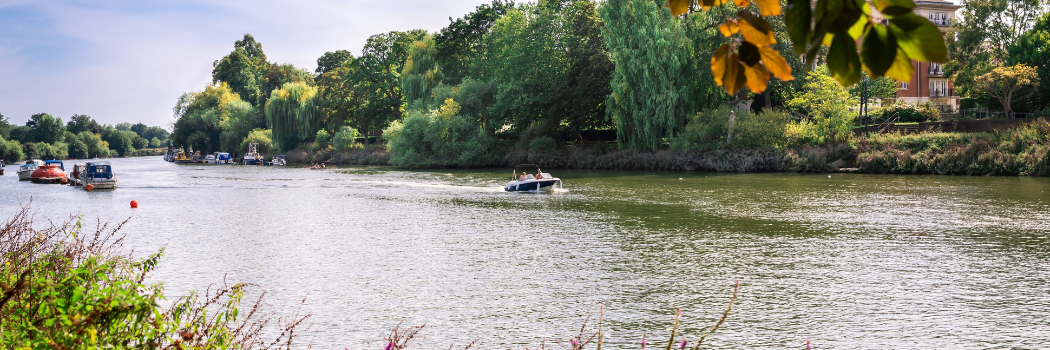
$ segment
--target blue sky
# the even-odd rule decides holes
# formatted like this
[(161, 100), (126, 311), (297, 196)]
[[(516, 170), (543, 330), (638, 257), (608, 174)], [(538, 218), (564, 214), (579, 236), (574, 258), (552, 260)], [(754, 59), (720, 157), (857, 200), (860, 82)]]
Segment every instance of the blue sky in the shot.
[(13, 124), (22, 124), (34, 113), (49, 113), (67, 120), (74, 114), (88, 114), (103, 123), (138, 122), (167, 127), (172, 118), (171, 109), (180, 93), (201, 90), (210, 80), (211, 64), (232, 50), (233, 42), (249, 32), (261, 43), (270, 61), (291, 64), (312, 71), (316, 67), (315, 59), (327, 51), (346, 49), (357, 55), (368, 36), (393, 30), (423, 29), (436, 31), (448, 24), (448, 17), (459, 18), (487, 0), (403, 1), (339, 1), (317, 0), (283, 1), (258, 0), (254, 1), (155, 1), (151, 0), (41, 1), (0, 0), (0, 112)]

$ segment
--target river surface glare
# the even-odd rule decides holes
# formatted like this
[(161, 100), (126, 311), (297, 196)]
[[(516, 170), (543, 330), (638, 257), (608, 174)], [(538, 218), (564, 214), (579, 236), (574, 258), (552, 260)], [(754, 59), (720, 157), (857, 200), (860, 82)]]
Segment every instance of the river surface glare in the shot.
[[(804, 349), (807, 338), (816, 349), (1050, 349), (1050, 178), (794, 174), (735, 174), (550, 171), (563, 179), (566, 191), (543, 194), (514, 194), (501, 191), (511, 170), (408, 171), (383, 167), (356, 167), (320, 170), (272, 167), (174, 165), (153, 157), (111, 160), (120, 180), (118, 190), (87, 192), (70, 187), (19, 182), (12, 165), (0, 179), (0, 212), (5, 219), (31, 198), (38, 225), (81, 213), (89, 222), (129, 220), (124, 230), (137, 253), (166, 251), (153, 280), (164, 283), (169, 298), (224, 281), (249, 282), (268, 292), (265, 305), (279, 315), (292, 315), (303, 299), (313, 327), (300, 341), (313, 340), (315, 349), (382, 349), (384, 335), (398, 323), (427, 325), (414, 342), (423, 348), (460, 348), (477, 338), (477, 349), (519, 349), (566, 341), (587, 317), (606, 307), (606, 348), (636, 349), (644, 332), (661, 349), (670, 331), (675, 307), (682, 308), (683, 332), (692, 339), (724, 311), (734, 281), (740, 280), (739, 299), (726, 323), (706, 342), (713, 349)], [(130, 200), (138, 200), (139, 209), (128, 208)]]

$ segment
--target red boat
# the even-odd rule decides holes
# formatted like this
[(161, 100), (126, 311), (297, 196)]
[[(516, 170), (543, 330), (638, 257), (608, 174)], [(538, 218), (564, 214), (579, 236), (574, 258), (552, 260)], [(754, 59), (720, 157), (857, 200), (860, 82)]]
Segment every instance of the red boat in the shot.
[(30, 174), (30, 180), (35, 183), (60, 183), (64, 184), (68, 182), (62, 162), (58, 161), (46, 161), (44, 165), (40, 166)]

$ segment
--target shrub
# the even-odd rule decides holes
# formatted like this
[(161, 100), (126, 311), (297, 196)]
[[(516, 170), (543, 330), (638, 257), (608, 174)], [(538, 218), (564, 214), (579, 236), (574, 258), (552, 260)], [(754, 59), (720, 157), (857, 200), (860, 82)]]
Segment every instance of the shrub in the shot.
[(384, 138), (388, 139), (391, 156), (390, 164), (406, 167), (468, 167), (498, 164), (502, 154), (499, 141), (482, 130), (472, 118), (460, 115), (450, 115), (436, 111), (425, 113), (415, 110), (401, 122), (392, 123), (384, 132)]
[(355, 129), (349, 126), (344, 125), (335, 134), (332, 140), (333, 148), (339, 151), (346, 151), (356, 147), (356, 139), (363, 136)]
[(327, 149), (331, 142), (331, 136), (326, 130), (322, 129), (317, 131), (315, 135), (314, 148), (316, 150), (322, 150)]
[(557, 147), (557, 142), (552, 138), (547, 136), (543, 136), (530, 140), (528, 148), (530, 152), (539, 153), (549, 152), (555, 150)]
[(39, 159), (48, 160), (60, 160), (68, 158), (68, 147), (66, 143), (58, 142), (54, 144), (50, 144), (42, 142), (37, 142), (35, 145)]
[(0, 136), (0, 159), (1, 159), (8, 163), (14, 163), (22, 161), (26, 158), (21, 145), (18, 141), (12, 140), (5, 140)]
[[(278, 348), (289, 348), (295, 329), (306, 317), (273, 320), (254, 309), (238, 313), (245, 287), (241, 284), (212, 290), (201, 300), (195, 293), (178, 299), (168, 308), (162, 308), (159, 303), (164, 300), (160, 284), (148, 284), (143, 281), (157, 266), (162, 252), (141, 259), (122, 249), (123, 238), (117, 234), (123, 223), (113, 229), (101, 223), (94, 231), (82, 230), (82, 222), (73, 220), (38, 230), (34, 228), (28, 207), (22, 207), (0, 230), (4, 242), (0, 246), (0, 279), (5, 287), (0, 302), (0, 343), (11, 349), (57, 348), (62, 349), (148, 348), (159, 349), (262, 349), (271, 339), (268, 334), (278, 334)], [(279, 330), (268, 326), (278, 324)]]
[(789, 130), (795, 131), (799, 129), (796, 122), (784, 111), (767, 109), (756, 115), (749, 112), (741, 112), (735, 113), (732, 141), (727, 145), (726, 139), (729, 133), (729, 122), (731, 111), (730, 107), (724, 106), (713, 110), (702, 111), (693, 116), (680, 134), (671, 141), (672, 149), (681, 151), (696, 150), (712, 150), (727, 147), (738, 149), (777, 148), (792, 147), (805, 141), (799, 133), (789, 134)]
[(941, 120), (942, 117), (939, 109), (938, 109), (927, 101), (921, 104), (899, 103), (888, 106), (882, 107), (872, 110), (869, 114), (870, 119), (881, 122), (899, 116), (898, 122), (903, 123), (925, 122)]

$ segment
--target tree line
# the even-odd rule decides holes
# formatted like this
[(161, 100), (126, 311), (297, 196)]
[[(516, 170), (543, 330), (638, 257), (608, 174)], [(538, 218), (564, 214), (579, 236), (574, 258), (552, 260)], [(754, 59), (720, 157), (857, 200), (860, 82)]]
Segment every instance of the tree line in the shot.
[(169, 132), (161, 127), (145, 125), (141, 123), (133, 124), (125, 122), (114, 125), (100, 124), (88, 115), (75, 114), (65, 124), (61, 118), (45, 113), (39, 113), (31, 116), (24, 125), (13, 124), (0, 113), (0, 159), (9, 162), (16, 162), (26, 159), (72, 159), (101, 158), (132, 155), (136, 150), (168, 146)]
[[(899, 84), (889, 76), (868, 80), (867, 88), (842, 86), (842, 70), (826, 46), (811, 58), (796, 54), (789, 28), (781, 16), (764, 16), (763, 53), (773, 49), (798, 79), (770, 79), (760, 94), (745, 90), (730, 95), (722, 86), (726, 78), (712, 74), (712, 57), (726, 44), (737, 43), (724, 28), (724, 12), (695, 10), (676, 17), (662, 0), (545, 0), (521, 3), (497, 0), (480, 6), (435, 33), (423, 30), (395, 31), (370, 36), (357, 57), (348, 50), (330, 51), (318, 58), (315, 71), (269, 61), (261, 45), (250, 34), (235, 42), (233, 51), (213, 63), (212, 82), (202, 91), (183, 94), (174, 108), (175, 120), (172, 143), (197, 151), (243, 151), (251, 141), (278, 152), (294, 149), (347, 149), (386, 139), (394, 164), (468, 166), (492, 163), (513, 150), (544, 151), (565, 143), (596, 138), (594, 130), (611, 130), (621, 148), (652, 149), (666, 147), (686, 132), (695, 115), (744, 101), (752, 101), (751, 110), (776, 109), (789, 118), (770, 118), (792, 124), (793, 131), (807, 128), (805, 142), (825, 142), (839, 138), (856, 122), (860, 102), (895, 98)], [(757, 5), (743, 1), (720, 5), (730, 13), (747, 10), (759, 13)], [(892, 107), (931, 119), (932, 107)], [(865, 75), (858, 70), (848, 80), (854, 81)]]

